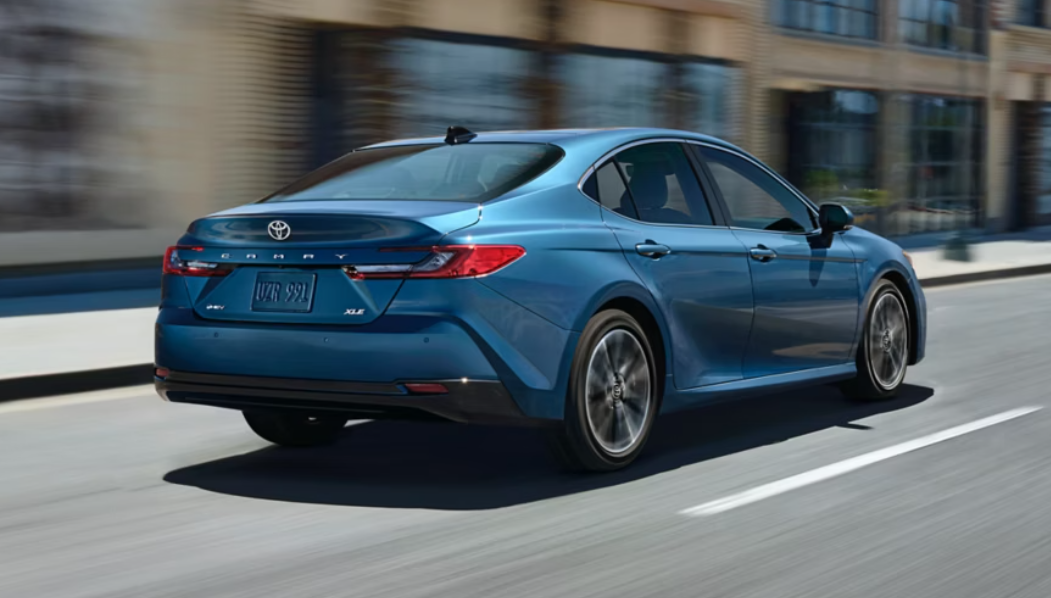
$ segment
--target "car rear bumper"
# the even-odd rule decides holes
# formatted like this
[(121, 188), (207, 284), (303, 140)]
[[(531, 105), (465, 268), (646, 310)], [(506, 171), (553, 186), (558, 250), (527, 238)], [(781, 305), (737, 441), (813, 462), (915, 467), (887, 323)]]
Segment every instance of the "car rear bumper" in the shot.
[(559, 420), (563, 417), (569, 366), (579, 333), (564, 330), (473, 280), (420, 280), (418, 284), (404, 286), (382, 317), (372, 322), (352, 325), (277, 324), (252, 321), (225, 321), (205, 318), (175, 301), (162, 305), (155, 325), (155, 365), (176, 372), (271, 379), (303, 380), (309, 382), (390, 385), (402, 381), (462, 380), (499, 382), (528, 419)]
[[(242, 410), (259, 409), (293, 410), (320, 413), (341, 413), (352, 419), (443, 419), (457, 422), (512, 425), (539, 425), (545, 420), (534, 420), (524, 415), (501, 382), (484, 380), (410, 380), (393, 383), (377, 383), (207, 374), (171, 371), (163, 378), (155, 377), (155, 387), (160, 396), (170, 402), (198, 404)], [(405, 385), (413, 383), (440, 383), (449, 390), (444, 394), (413, 394)]]

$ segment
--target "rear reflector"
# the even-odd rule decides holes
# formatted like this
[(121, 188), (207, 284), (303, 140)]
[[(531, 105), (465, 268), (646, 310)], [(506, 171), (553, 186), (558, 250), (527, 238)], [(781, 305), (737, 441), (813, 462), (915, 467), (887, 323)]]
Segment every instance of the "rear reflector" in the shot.
[(167, 368), (159, 367), (155, 369), (155, 377), (163, 379), (168, 377), (171, 371)]
[(385, 278), (464, 278), (484, 276), (500, 270), (522, 257), (526, 252), (523, 247), (512, 245), (454, 245), (445, 246), (402, 248), (385, 248), (380, 251), (387, 252), (431, 252), (422, 260), (414, 264), (388, 264), (348, 266), (343, 269), (354, 280)]
[(163, 274), (183, 276), (199, 276), (210, 277), (227, 275), (232, 270), (219, 264), (194, 260), (192, 252), (202, 252), (204, 247), (178, 246), (168, 248), (165, 254), (163, 268)]
[(429, 395), (444, 394), (448, 394), (448, 389), (443, 384), (435, 383), (408, 383), (403, 386), (412, 394), (424, 394)]

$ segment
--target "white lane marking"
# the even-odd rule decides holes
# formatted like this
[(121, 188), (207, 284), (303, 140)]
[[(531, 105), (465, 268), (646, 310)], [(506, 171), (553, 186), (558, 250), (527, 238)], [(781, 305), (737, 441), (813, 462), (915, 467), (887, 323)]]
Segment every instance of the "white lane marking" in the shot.
[(713, 515), (753, 503), (819, 482), (839, 476), (878, 462), (1020, 417), (1039, 411), (1042, 407), (1035, 406), (1015, 409), (872, 452), (754, 488), (723, 498), (680, 511), (680, 514), (690, 516), (706, 516)]
[(139, 386), (43, 398), (24, 399), (0, 404), (0, 415), (14, 413), (21, 413), (68, 406), (97, 403), (118, 400), (149, 397), (161, 402), (152, 385)]

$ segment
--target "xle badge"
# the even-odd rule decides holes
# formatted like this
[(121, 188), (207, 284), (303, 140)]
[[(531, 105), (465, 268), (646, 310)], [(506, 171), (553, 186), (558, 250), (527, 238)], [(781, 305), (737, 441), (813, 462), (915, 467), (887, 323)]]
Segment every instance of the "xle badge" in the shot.
[(362, 308), (357, 309), (346, 309), (344, 316), (358, 316), (363, 315), (365, 310)]

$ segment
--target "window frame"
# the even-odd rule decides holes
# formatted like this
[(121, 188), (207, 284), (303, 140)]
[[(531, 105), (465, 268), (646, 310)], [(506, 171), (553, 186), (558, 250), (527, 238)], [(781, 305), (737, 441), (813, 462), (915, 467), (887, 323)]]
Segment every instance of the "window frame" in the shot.
[[(780, 28), (788, 32), (854, 41), (879, 43), (883, 34), (883, 28), (881, 20), (883, 14), (881, 0), (874, 0), (871, 10), (846, 3), (841, 0), (777, 0), (773, 5), (774, 12), (773, 21)], [(819, 29), (817, 13), (822, 6), (834, 14), (841, 10), (851, 15), (860, 14), (871, 16), (872, 35), (858, 35), (850, 33), (843, 33), (823, 31)], [(807, 7), (807, 16), (805, 25), (789, 24), (792, 19), (788, 16), (794, 8), (794, 2), (806, 3)]]
[[(708, 229), (715, 228), (730, 228), (722, 207), (712, 194), (713, 191), (703, 165), (698, 159), (695, 151), (688, 147), (694, 140), (668, 137), (658, 137), (631, 141), (620, 145), (604, 154), (587, 168), (578, 180), (577, 189), (584, 197), (598, 205), (604, 212), (629, 221), (648, 226)], [(597, 170), (612, 161), (626, 188), (634, 207), (634, 198), (620, 165), (614, 158), (623, 151), (637, 146), (657, 143), (675, 143), (680, 145), (688, 161), (701, 188), (704, 200), (714, 224), (684, 224), (651, 222), (629, 217), (614, 211), (602, 204), (599, 198), (590, 197), (584, 190), (587, 182)]]
[(811, 229), (798, 232), (757, 229), (734, 225), (731, 213), (719, 187), (704, 157), (696, 148), (692, 148), (696, 159), (703, 168), (704, 175), (722, 214), (723, 219), (731, 230), (740, 230), (770, 234), (808, 236), (820, 232), (819, 210), (813, 202), (781, 176), (760, 161), (740, 151), (710, 143), (696, 141), (689, 144), (696, 146), (700, 146), (725, 153), (744, 160), (759, 168), (759, 170), (771, 177), (774, 182), (781, 185), (789, 194), (797, 199), (811, 215)]
[[(965, 56), (980, 56), (988, 59), (993, 5), (990, 0), (970, 0), (974, 4), (970, 7), (972, 18), (981, 17), (981, 22), (969, 27), (964, 27), (954, 18), (951, 26), (937, 20), (932, 13), (926, 18), (915, 18), (901, 13), (900, 2), (897, 23), (898, 33), (905, 45), (914, 48), (937, 52), (941, 52)], [(936, 39), (937, 33), (931, 34), (932, 28), (950, 26), (950, 39), (946, 47)], [(956, 43), (960, 34), (960, 30), (967, 30), (971, 32), (970, 47), (966, 48), (956, 47)], [(926, 29), (922, 42), (911, 39), (908, 29), (909, 24)], [(932, 0), (932, 8), (934, 2), (942, 2), (951, 4), (956, 8), (958, 17), (962, 21), (962, 4), (968, 0)]]

